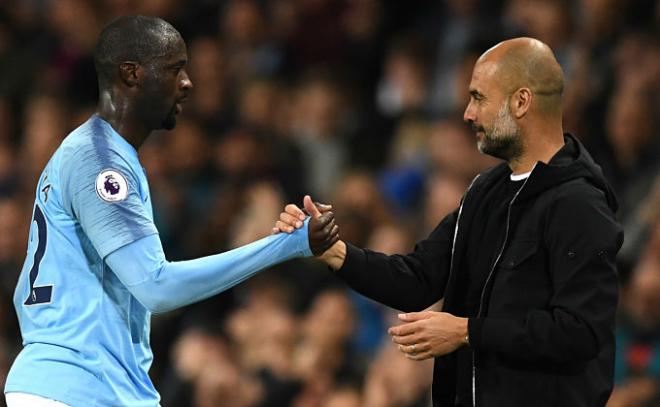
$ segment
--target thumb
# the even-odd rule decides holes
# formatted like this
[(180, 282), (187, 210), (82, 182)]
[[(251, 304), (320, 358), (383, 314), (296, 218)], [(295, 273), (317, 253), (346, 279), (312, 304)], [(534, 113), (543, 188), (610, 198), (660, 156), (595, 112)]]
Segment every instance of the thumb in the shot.
[(304, 204), (305, 210), (309, 213), (312, 218), (319, 218), (321, 215), (321, 213), (317, 207), (314, 203), (309, 195), (305, 195), (304, 200)]

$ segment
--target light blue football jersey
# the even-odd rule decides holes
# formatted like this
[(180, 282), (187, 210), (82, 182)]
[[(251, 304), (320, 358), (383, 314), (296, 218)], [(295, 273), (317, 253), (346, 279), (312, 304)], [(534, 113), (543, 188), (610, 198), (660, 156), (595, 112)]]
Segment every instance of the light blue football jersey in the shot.
[(46, 166), (38, 182), (26, 258), (13, 298), (20, 325), (24, 347), (13, 364), (7, 379), (5, 391), (30, 393), (57, 400), (73, 406), (158, 406), (159, 396), (148, 376), (152, 358), (149, 342), (150, 314), (130, 293), (103, 261), (106, 255), (145, 236), (156, 234), (146, 174), (138, 159), (137, 151), (100, 117), (95, 115), (65, 138)]

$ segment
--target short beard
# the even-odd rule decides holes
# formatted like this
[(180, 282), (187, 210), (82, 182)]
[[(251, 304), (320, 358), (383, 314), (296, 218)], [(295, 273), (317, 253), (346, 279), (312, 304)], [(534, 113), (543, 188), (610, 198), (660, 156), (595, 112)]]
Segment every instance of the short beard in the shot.
[(499, 111), (497, 117), (494, 122), (491, 131), (484, 130), (484, 135), (482, 140), (478, 144), (478, 148), (481, 153), (490, 155), (510, 162), (515, 161), (521, 157), (523, 152), (522, 140), (519, 128), (509, 111), (509, 101), (506, 99)]
[(168, 114), (167, 116), (162, 123), (162, 128), (166, 130), (171, 130), (175, 128), (176, 124), (176, 105)]

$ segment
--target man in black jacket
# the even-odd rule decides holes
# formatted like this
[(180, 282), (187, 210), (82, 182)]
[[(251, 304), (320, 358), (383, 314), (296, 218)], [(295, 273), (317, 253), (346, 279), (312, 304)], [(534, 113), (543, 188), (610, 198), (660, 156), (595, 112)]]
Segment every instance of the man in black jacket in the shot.
[[(614, 323), (618, 292), (615, 257), (623, 241), (622, 229), (615, 219), (616, 200), (601, 171), (577, 138), (563, 133), (561, 101), (563, 74), (550, 48), (536, 39), (519, 38), (502, 42), (484, 53), (475, 64), (469, 90), (471, 98), (463, 117), (475, 130), (479, 151), (507, 161), (477, 176), (466, 192), (458, 209), (443, 219), (428, 238), (418, 243), (411, 254), (387, 256), (340, 241), (321, 256), (353, 289), (384, 304), (410, 313), (399, 316), (404, 323), (388, 331), (408, 358), (419, 360), (435, 357), (433, 406), (605, 406), (613, 386), (614, 344)], [(294, 205), (288, 205), (275, 229), (289, 232), (303, 212)], [(442, 298), (444, 303), (442, 312), (421, 311)], [(320, 213), (306, 197), (305, 208), (316, 216)]]

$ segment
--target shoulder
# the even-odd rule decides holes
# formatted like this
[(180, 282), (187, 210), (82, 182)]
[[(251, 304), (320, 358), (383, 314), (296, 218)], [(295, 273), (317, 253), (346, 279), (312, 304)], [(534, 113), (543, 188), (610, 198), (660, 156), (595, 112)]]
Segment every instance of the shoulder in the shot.
[(118, 171), (129, 173), (133, 172), (131, 161), (126, 154), (109, 135), (102, 131), (95, 131), (89, 128), (84, 128), (81, 126), (69, 135), (62, 144), (61, 149), (62, 158), (61, 163), (62, 172), (75, 174), (77, 176), (89, 175), (95, 173), (108, 169), (114, 169)]
[(586, 210), (598, 207), (608, 207), (606, 193), (602, 190), (584, 178), (576, 178), (558, 186), (555, 190), (551, 200), (551, 204), (556, 207), (561, 207), (566, 209), (581, 210)]
[(614, 212), (608, 204), (605, 192), (585, 179), (574, 179), (557, 188), (548, 206), (547, 228), (556, 232), (560, 235), (572, 232), (582, 235), (587, 236), (594, 240), (607, 240), (620, 235), (622, 230)]
[(60, 177), (68, 192), (73, 196), (95, 190), (99, 197), (109, 202), (115, 202), (125, 199), (130, 188), (136, 188), (139, 182), (134, 167), (126, 154), (107, 132), (90, 126), (83, 125), (70, 134), (65, 140), (62, 145), (60, 165)]

